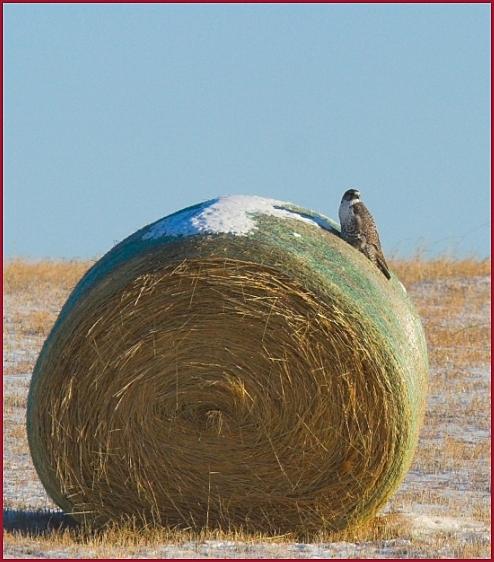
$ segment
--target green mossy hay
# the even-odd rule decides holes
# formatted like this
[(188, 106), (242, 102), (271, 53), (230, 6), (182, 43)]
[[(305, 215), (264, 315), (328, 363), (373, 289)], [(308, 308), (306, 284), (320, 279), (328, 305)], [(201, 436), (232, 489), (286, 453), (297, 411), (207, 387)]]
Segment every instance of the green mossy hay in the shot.
[(27, 417), (30, 448), (40, 478), (54, 502), (77, 519), (99, 524), (128, 517), (159, 524), (302, 532), (345, 528), (370, 518), (400, 484), (411, 462), (423, 413), (427, 381), (427, 355), (422, 325), (399, 280), (394, 275), (390, 281), (365, 257), (338, 237), (338, 225), (325, 217), (290, 204), (256, 197), (236, 196), (207, 201), (149, 225), (120, 243), (93, 266), (72, 292), (39, 356), (30, 388)]

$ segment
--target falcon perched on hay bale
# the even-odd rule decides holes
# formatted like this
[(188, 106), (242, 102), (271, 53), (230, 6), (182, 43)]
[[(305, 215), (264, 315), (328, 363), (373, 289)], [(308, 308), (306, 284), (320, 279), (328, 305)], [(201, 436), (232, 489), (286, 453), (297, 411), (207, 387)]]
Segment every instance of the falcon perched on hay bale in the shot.
[(344, 240), (364, 254), (369, 260), (375, 264), (388, 279), (390, 279), (389, 269), (384, 258), (376, 225), (372, 216), (364, 204), (360, 199), (360, 192), (355, 189), (349, 189), (344, 194), (342, 198), (339, 210), (339, 215), (341, 226), (341, 236)]

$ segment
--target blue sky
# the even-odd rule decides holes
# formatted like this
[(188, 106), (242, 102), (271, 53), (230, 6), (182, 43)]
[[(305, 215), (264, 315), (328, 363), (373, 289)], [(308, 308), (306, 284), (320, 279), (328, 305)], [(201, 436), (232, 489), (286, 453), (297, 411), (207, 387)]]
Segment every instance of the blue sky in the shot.
[(62, 5), (8, 4), (4, 6), (4, 251), (6, 256), (83, 258), (99, 256), (138, 228), (176, 210), (221, 194), (256, 194), (291, 201), (335, 218), (343, 190), (357, 186), (378, 223), (385, 254), (406, 257), (421, 247), (429, 257), (441, 254), (489, 256), (490, 248), (490, 5), (467, 5)]

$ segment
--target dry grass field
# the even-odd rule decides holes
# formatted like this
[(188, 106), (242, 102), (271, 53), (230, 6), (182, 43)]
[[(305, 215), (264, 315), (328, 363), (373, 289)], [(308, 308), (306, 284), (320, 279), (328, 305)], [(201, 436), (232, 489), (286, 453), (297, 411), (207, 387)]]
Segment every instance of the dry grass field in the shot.
[(431, 368), (428, 407), (414, 463), (404, 483), (379, 516), (366, 527), (350, 533), (306, 537), (251, 535), (237, 531), (226, 532), (210, 531), (197, 532), (162, 529), (111, 528), (97, 532), (75, 526), (57, 510), (44, 491), (31, 464), (25, 432), (26, 397), (33, 366), (42, 344), (70, 290), (90, 264), (86, 262), (28, 262), (16, 260), (4, 264), (4, 403), (4, 558), (72, 557), (97, 558), (201, 558), (205, 557), (230, 558), (490, 558), (490, 261), (440, 259), (429, 261), (418, 258), (410, 261), (396, 261), (391, 264), (416, 304), (426, 330)]

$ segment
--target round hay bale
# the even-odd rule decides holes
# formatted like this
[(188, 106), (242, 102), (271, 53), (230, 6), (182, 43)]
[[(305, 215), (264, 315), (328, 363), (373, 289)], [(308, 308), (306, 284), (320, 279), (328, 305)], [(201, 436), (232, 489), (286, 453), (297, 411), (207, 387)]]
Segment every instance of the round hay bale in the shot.
[(339, 225), (317, 213), (286, 203), (258, 197), (230, 196), (196, 205), (146, 226), (113, 248), (86, 273), (66, 302), (36, 364), (29, 395), (27, 416), (30, 450), (40, 478), (53, 501), (77, 519), (99, 523), (129, 517), (159, 524), (231, 528), (236, 526), (276, 531), (307, 531), (345, 528), (371, 517), (397, 487), (409, 467), (417, 441), (427, 383), (427, 354), (422, 325), (402, 285), (394, 275), (390, 281), (364, 256), (338, 237)]

